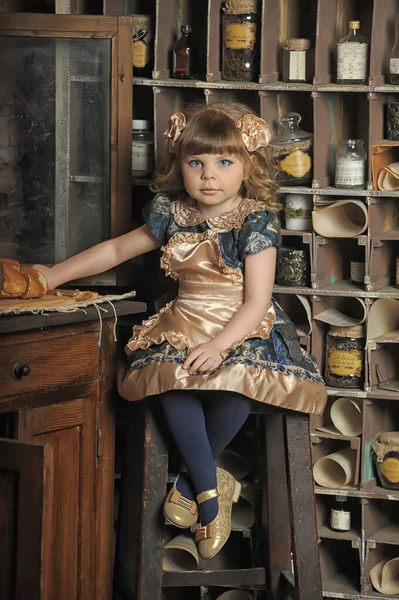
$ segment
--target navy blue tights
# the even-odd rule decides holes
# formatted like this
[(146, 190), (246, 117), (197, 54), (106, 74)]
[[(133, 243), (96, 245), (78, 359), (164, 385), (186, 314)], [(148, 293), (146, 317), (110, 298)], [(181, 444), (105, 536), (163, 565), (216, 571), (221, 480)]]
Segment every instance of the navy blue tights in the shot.
[[(181, 472), (177, 482), (177, 489), (186, 497), (192, 499), (201, 492), (215, 488), (217, 484), (215, 460), (242, 427), (246, 420), (251, 409), (251, 400), (244, 396), (235, 392), (219, 391), (213, 391), (175, 390), (160, 395), (162, 408), (171, 433), (183, 460), (188, 469), (189, 477)], [(211, 499), (200, 505), (200, 517), (202, 526), (208, 524), (216, 517), (218, 510), (218, 504), (217, 499)]]

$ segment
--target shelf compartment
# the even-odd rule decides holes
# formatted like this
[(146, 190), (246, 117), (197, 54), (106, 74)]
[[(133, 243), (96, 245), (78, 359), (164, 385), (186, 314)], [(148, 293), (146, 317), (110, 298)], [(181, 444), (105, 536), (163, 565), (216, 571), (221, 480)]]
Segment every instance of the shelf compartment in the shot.
[(384, 0), (383, 2), (373, 1), (372, 38), (370, 61), (370, 78), (369, 83), (374, 86), (389, 83), (389, 58), (395, 39), (395, 18), (398, 11), (398, 5), (396, 0)]
[(168, 79), (172, 73), (172, 51), (175, 44), (180, 37), (180, 27), (184, 24), (193, 24), (192, 34), (195, 51), (193, 70), (195, 74), (205, 80), (206, 64), (207, 15), (207, 2), (192, 2), (189, 0), (172, 0), (168, 2), (157, 1), (156, 29), (155, 32), (154, 55), (155, 55), (153, 77), (155, 79)]
[(348, 20), (360, 20), (361, 26), (361, 33), (371, 41), (372, 19), (372, 2), (365, 2), (362, 0), (319, 0), (318, 26), (316, 44), (316, 66), (315, 83), (320, 84), (327, 84), (336, 80), (336, 63), (337, 41), (348, 33)]
[[(363, 526), (365, 539), (376, 543), (389, 544), (399, 546), (399, 512), (397, 503), (387, 500), (382, 500), (364, 500), (363, 505)], [(397, 550), (399, 556), (399, 547)]]
[(156, 167), (159, 168), (159, 166), (166, 157), (168, 153), (165, 143), (164, 132), (169, 128), (169, 120), (172, 114), (176, 112), (183, 111), (189, 105), (196, 103), (205, 103), (205, 97), (204, 90), (197, 90), (190, 88), (168, 88), (154, 87), (154, 124), (155, 146), (154, 150), (156, 161)]
[(335, 505), (336, 496), (326, 496), (318, 495), (316, 498), (316, 511), (318, 531), (319, 538), (324, 539), (328, 539), (352, 541), (356, 541), (360, 542), (361, 536), (361, 508), (358, 498), (348, 497), (348, 499), (344, 506), (351, 512), (351, 529), (348, 531), (335, 531), (330, 528), (330, 518), (331, 508)]
[(360, 592), (360, 561), (359, 540), (346, 541), (342, 541), (327, 539), (323, 539), (319, 545), (319, 550), (323, 592), (335, 593), (342, 598), (347, 594), (355, 594)]
[(317, 435), (321, 432), (330, 434), (338, 439), (341, 438), (347, 439), (353, 437), (361, 437), (362, 432), (357, 434), (356, 436), (349, 436), (342, 433), (337, 429), (331, 417), (331, 408), (337, 400), (344, 400), (350, 403), (351, 402), (356, 403), (360, 409), (359, 413), (354, 405), (352, 409), (356, 411), (356, 423), (351, 424), (358, 431), (357, 425), (359, 428), (363, 430), (364, 424), (364, 414), (363, 405), (364, 399), (360, 398), (344, 396), (340, 399), (339, 396), (329, 396), (327, 402), (326, 408), (321, 416), (315, 415), (311, 415), (311, 423), (312, 431)]
[[(398, 548), (391, 544), (386, 544), (376, 543), (366, 539), (366, 555), (364, 579), (362, 583), (362, 594), (370, 594), (377, 598), (383, 598), (387, 596), (376, 591), (372, 585), (370, 578), (370, 571), (383, 560), (395, 558), (398, 556)], [(394, 600), (399, 598), (398, 594), (388, 596)]]
[(399, 393), (399, 371), (398, 350), (399, 348), (397, 344), (382, 344), (374, 342), (369, 342), (367, 351), (369, 367), (369, 386), (371, 391), (382, 390), (395, 393)]
[(286, 40), (292, 37), (310, 39), (312, 48), (309, 52), (313, 54), (316, 40), (317, 0), (265, 0), (265, 4), (262, 19), (262, 35), (259, 82), (264, 83), (272, 82), (282, 78), (282, 55)]
[[(372, 451), (371, 444), (378, 434), (384, 431), (399, 431), (399, 403), (395, 400), (383, 399), (375, 400), (367, 399), (364, 405), (364, 422), (363, 441), (364, 445), (363, 452), (362, 481), (362, 487), (368, 491), (377, 489), (388, 497), (390, 494), (399, 498), (399, 494), (391, 490), (380, 487), (378, 478), (373, 463)], [(399, 507), (395, 508), (398, 512)]]
[(349, 449), (354, 453), (355, 463), (353, 482), (340, 488), (340, 491), (353, 490), (357, 488), (359, 481), (361, 446), (361, 442), (359, 438), (350, 438), (343, 436), (332, 436), (319, 432), (311, 434), (312, 465), (314, 466), (319, 459), (327, 456), (340, 450)]
[[(314, 101), (314, 121), (315, 125), (314, 156), (314, 187), (321, 188), (335, 185), (335, 157), (342, 140), (350, 138), (360, 139), (364, 140), (364, 148), (368, 153), (369, 147), (369, 102), (365, 95), (353, 93), (323, 93), (317, 92), (313, 93)], [(345, 190), (339, 191), (340, 195), (345, 195)]]
[(395, 286), (396, 276), (396, 257), (399, 253), (399, 240), (372, 239), (371, 246), (369, 280), (366, 288), (370, 291), (382, 290), (389, 286)]
[(388, 198), (370, 198), (368, 201), (369, 227), (370, 236), (372, 239), (391, 240), (399, 240), (399, 204), (396, 199)]
[[(347, 258), (353, 256), (357, 253), (364, 253), (365, 264), (367, 265), (368, 257), (367, 236), (361, 235), (354, 238), (326, 238), (317, 235), (315, 241), (315, 273), (313, 284), (316, 289), (334, 290), (343, 291), (356, 291), (365, 289), (365, 285), (353, 284), (350, 280), (350, 263)], [(365, 281), (367, 276), (367, 267), (366, 274)]]

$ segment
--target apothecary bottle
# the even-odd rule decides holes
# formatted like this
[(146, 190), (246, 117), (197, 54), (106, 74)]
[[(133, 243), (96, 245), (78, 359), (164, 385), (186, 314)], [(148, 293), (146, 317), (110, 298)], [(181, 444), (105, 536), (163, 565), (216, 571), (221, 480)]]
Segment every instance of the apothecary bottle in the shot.
[(395, 41), (391, 51), (389, 65), (389, 78), (391, 84), (399, 84), (399, 12), (396, 17), (396, 24)]
[(345, 327), (331, 326), (327, 335), (326, 344), (326, 359), (325, 378), (327, 385), (338, 388), (357, 388), (361, 387), (363, 374), (364, 360), (364, 332), (362, 324), (357, 326)]
[(351, 513), (348, 507), (348, 496), (337, 496), (334, 503), (331, 508), (330, 517), (330, 528), (334, 531), (350, 531), (351, 527)]
[(191, 33), (192, 29), (191, 25), (181, 25), (181, 36), (173, 48), (173, 78), (178, 79), (188, 79), (192, 78), (192, 44)]
[(153, 19), (151, 15), (139, 14), (132, 14), (133, 27), (132, 48), (132, 53), (133, 75), (136, 77), (151, 77), (153, 52)]
[(337, 83), (342, 84), (365, 84), (367, 81), (368, 56), (369, 44), (367, 39), (359, 33), (360, 25), (360, 21), (349, 21), (349, 33), (338, 41), (337, 48)]
[(285, 82), (297, 82), (297, 83), (310, 81), (311, 76), (310, 61), (311, 56), (310, 51), (311, 42), (307, 39), (297, 38), (289, 38), (286, 41), (283, 51), (283, 75), (282, 80)]
[(335, 179), (335, 187), (342, 188), (364, 188), (366, 183), (366, 170), (367, 154), (364, 148), (364, 144), (363, 140), (357, 139), (348, 139), (342, 141), (340, 146), (336, 154)]
[(310, 185), (312, 181), (313, 145), (313, 134), (303, 131), (299, 126), (301, 119), (301, 114), (294, 112), (290, 112), (282, 116), (279, 122), (279, 134), (272, 139), (271, 147), (278, 166), (278, 171), (277, 178), (280, 184), (285, 185)]
[(223, 8), (222, 25), (222, 79), (233, 81), (252, 81), (255, 79), (257, 58), (257, 0), (226, 0)]
[(132, 122), (132, 176), (137, 178), (144, 177), (151, 175), (153, 171), (154, 149), (154, 141), (152, 132), (149, 129), (149, 120), (134, 119)]

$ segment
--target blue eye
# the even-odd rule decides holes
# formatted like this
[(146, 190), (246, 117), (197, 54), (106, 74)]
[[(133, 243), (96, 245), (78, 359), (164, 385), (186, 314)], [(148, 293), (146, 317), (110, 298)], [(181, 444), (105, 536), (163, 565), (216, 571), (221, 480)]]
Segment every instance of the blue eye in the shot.
[(202, 166), (202, 162), (196, 159), (193, 159), (188, 162), (188, 164), (189, 166), (194, 167), (198, 167)]
[(234, 163), (231, 160), (227, 159), (221, 159), (219, 162), (220, 166), (222, 166), (223, 167), (232, 165)]

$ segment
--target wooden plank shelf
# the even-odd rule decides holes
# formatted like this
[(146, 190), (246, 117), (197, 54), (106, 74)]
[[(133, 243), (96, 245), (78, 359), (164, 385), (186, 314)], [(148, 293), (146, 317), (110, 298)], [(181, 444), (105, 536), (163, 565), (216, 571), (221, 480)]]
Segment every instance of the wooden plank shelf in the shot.
[(252, 569), (222, 570), (209, 570), (197, 571), (171, 572), (163, 573), (162, 583), (163, 587), (195, 587), (203, 585), (212, 586), (224, 586), (241, 588), (245, 587), (252, 588), (265, 588), (266, 584), (266, 573), (264, 568), (250, 568)]

